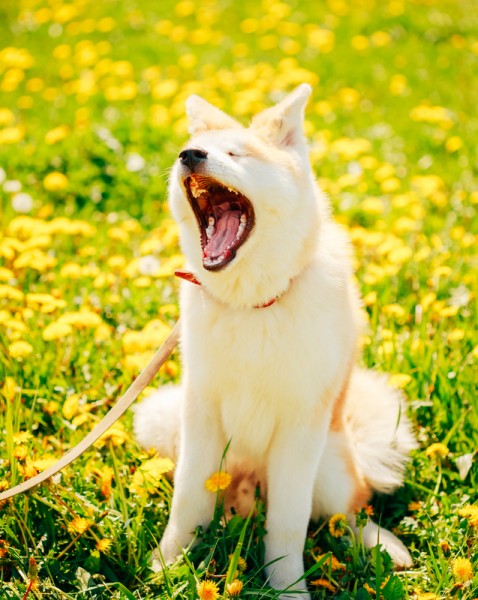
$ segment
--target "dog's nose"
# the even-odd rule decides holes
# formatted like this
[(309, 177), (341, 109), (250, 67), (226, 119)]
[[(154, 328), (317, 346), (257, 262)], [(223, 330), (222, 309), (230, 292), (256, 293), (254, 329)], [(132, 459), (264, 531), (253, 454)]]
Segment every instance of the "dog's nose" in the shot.
[(194, 171), (194, 168), (203, 161), (207, 159), (207, 152), (199, 148), (192, 148), (190, 149), (186, 149), (179, 153), (179, 158), (181, 163), (189, 167), (191, 171)]

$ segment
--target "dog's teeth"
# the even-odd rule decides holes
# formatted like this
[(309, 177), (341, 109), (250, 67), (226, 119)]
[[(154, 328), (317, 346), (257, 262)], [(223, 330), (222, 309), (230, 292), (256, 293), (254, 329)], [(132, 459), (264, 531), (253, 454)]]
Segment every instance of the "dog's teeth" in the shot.
[(240, 218), (240, 224), (238, 230), (236, 234), (236, 240), (239, 240), (240, 238), (243, 234), (245, 230), (247, 222), (247, 218), (245, 214), (243, 213)]
[(208, 226), (205, 231), (206, 233), (207, 238), (210, 239), (212, 236), (214, 232), (214, 229), (215, 221), (213, 217), (209, 217), (208, 222)]

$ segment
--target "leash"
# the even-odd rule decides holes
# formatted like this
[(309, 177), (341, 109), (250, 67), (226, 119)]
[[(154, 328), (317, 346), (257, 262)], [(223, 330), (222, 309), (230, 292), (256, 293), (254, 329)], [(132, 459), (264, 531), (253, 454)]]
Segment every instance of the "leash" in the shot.
[[(168, 336), (149, 363), (130, 386), (125, 393), (89, 434), (60, 458), (57, 462), (42, 472), (27, 480), (5, 491), (0, 493), (0, 502), (25, 492), (42, 483), (60, 471), (75, 460), (100, 438), (127, 410), (157, 373), (160, 368), (169, 357), (176, 346), (179, 338), (179, 319)], [(200, 286), (200, 282), (193, 273), (183, 270), (175, 270), (175, 276)], [(275, 303), (278, 297), (274, 297), (267, 302), (252, 306), (256, 309), (268, 307)]]
[(25, 492), (42, 483), (60, 471), (76, 459), (101, 437), (126, 411), (158, 372), (160, 368), (169, 357), (176, 346), (179, 338), (179, 319), (164, 342), (155, 354), (149, 364), (145, 367), (123, 395), (89, 434), (65, 454), (54, 464), (42, 472), (10, 489), (0, 493), (0, 502)]

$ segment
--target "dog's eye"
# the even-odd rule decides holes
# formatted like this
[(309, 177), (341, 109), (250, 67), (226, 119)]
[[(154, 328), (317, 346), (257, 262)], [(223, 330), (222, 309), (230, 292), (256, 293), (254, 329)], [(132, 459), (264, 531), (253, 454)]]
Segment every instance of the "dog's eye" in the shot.
[(247, 156), (247, 154), (243, 153), (234, 152), (232, 151), (228, 151), (227, 154), (232, 157), (237, 158), (239, 158)]

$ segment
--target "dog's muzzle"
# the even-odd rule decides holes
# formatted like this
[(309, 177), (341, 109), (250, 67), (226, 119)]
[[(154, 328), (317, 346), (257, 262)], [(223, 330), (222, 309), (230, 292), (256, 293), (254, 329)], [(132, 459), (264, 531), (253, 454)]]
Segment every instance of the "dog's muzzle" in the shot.
[(196, 167), (207, 159), (207, 152), (199, 148), (191, 148), (183, 150), (179, 153), (179, 157), (181, 164), (188, 167), (193, 174)]

